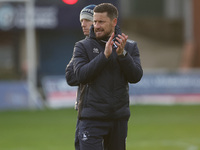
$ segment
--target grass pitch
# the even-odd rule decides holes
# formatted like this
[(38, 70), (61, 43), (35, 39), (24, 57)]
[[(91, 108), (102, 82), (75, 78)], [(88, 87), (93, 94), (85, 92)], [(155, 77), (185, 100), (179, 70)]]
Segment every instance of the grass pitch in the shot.
[[(127, 144), (127, 150), (200, 150), (200, 105), (188, 105), (166, 106), (135, 105), (130, 107), (131, 109), (131, 117), (129, 122)], [(77, 113), (74, 109), (60, 109), (58, 110), (23, 111), (18, 111), (0, 112), (0, 149), (3, 150), (74, 150), (74, 137)]]

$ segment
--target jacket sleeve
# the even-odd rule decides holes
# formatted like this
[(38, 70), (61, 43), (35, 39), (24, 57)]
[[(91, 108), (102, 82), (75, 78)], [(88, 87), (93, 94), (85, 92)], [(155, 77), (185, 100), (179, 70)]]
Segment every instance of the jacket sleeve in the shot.
[(105, 66), (109, 61), (109, 59), (107, 59), (103, 53), (104, 52), (100, 52), (97, 56), (90, 60), (90, 58), (93, 58), (92, 54), (92, 50), (90, 49), (86, 49), (82, 43), (80, 42), (79, 42), (75, 44), (74, 53), (74, 62), (73, 60), (74, 71), (77, 78), (80, 83), (84, 84), (88, 83), (97, 77), (100, 72), (102, 71)]
[(143, 71), (141, 66), (139, 50), (137, 46), (137, 43), (133, 41), (128, 40), (127, 43), (128, 44), (125, 48), (127, 52), (127, 55), (124, 57), (118, 56), (118, 60), (121, 68), (124, 73), (124, 74), (126, 78), (129, 83), (136, 83), (140, 81), (143, 75)]
[(73, 67), (73, 56), (70, 61), (65, 70), (65, 75), (67, 83), (71, 86), (78, 86), (79, 84), (79, 83), (75, 75)]

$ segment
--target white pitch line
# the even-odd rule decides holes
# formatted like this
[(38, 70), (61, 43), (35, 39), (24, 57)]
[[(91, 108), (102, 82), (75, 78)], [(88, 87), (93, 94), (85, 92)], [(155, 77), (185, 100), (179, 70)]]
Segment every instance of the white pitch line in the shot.
[(180, 141), (164, 140), (158, 141), (160, 140), (156, 140), (152, 141), (151, 140), (147, 141), (144, 141), (135, 143), (135, 145), (142, 146), (140, 147), (153, 146), (159, 146), (157, 145), (162, 146), (173, 146), (183, 148), (183, 150), (200, 150), (198, 146), (193, 144)]

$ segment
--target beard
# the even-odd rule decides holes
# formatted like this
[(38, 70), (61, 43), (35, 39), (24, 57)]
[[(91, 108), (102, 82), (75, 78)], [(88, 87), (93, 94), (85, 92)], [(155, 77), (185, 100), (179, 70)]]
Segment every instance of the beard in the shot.
[[(103, 29), (96, 29), (94, 30), (95, 34), (97, 40), (108, 40), (108, 39), (110, 36), (112, 32), (112, 30), (106, 31)], [(97, 32), (101, 32), (104, 34), (98, 35), (98, 34)]]

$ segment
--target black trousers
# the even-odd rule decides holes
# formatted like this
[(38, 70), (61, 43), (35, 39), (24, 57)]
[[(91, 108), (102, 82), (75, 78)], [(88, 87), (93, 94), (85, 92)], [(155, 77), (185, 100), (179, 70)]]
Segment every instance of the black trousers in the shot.
[(75, 136), (75, 150), (80, 150), (79, 141), (78, 135), (79, 133), (79, 119), (77, 119), (76, 129)]
[(79, 134), (78, 134), (80, 150), (125, 150), (126, 148), (127, 128), (128, 121), (126, 120), (114, 120), (108, 121), (90, 120), (80, 120), (79, 123)]

